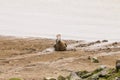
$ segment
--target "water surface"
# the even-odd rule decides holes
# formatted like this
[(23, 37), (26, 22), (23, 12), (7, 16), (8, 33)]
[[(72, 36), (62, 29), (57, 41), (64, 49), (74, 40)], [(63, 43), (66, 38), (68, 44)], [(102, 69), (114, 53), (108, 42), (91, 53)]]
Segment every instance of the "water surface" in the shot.
[(73, 39), (92, 40), (104, 39), (115, 40), (120, 40), (120, 35), (119, 37), (120, 31), (120, 1), (118, 0), (0, 0), (0, 35), (1, 35), (23, 36), (40, 37), (54, 38), (56, 34), (60, 33), (62, 34), (64, 39)]

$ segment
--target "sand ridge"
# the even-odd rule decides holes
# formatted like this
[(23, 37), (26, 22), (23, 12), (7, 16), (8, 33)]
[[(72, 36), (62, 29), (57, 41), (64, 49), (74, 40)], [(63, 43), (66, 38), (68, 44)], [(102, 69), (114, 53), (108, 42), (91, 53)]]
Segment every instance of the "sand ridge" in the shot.
[[(110, 42), (94, 41), (90, 42), (82, 41), (67, 41), (65, 42), (69, 42), (68, 45), (69, 47), (67, 48), (74, 48), (77, 50), (71, 50), (65, 51), (59, 52), (61, 51), (54, 51), (54, 49), (52, 48), (54, 44), (54, 40), (46, 39), (26, 39), (19, 38), (21, 39), (15, 38), (11, 39), (3, 37), (0, 43), (2, 47), (0, 50), (3, 51), (0, 54), (2, 54), (5, 50), (10, 50), (7, 54), (7, 52), (3, 55), (0, 55), (0, 69), (1, 67), (0, 74), (0, 79), (3, 80), (7, 80), (12, 77), (18, 77), (24, 80), (41, 80), (45, 77), (56, 77), (60, 75), (61, 75), (65, 76), (74, 71), (86, 70), (90, 71), (95, 69), (101, 65), (105, 65), (108, 67), (114, 67), (115, 63), (116, 60), (120, 58), (120, 43), (118, 42)], [(98, 57), (100, 63), (93, 63), (87, 58), (90, 57)], [(27, 46), (27, 50), (24, 51), (24, 50)], [(9, 49), (9, 47), (11, 47), (14, 49)], [(23, 44), (24, 42), (24, 46), (20, 46)], [(18, 44), (16, 45), (11, 45), (13, 44)], [(18, 52), (15, 51), (18, 50), (20, 51)], [(23, 52), (22, 54), (20, 53), (19, 52)], [(48, 43), (45, 42), (48, 41)], [(8, 53), (11, 52), (11, 54)], [(7, 49), (6, 47), (7, 45)]]

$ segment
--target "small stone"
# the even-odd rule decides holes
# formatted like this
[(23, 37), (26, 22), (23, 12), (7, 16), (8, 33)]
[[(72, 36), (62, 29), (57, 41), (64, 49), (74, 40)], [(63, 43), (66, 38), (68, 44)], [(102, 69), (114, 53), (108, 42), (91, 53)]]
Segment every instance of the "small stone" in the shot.
[(88, 56), (88, 60), (92, 59), (90, 58), (92, 57)]
[(102, 42), (108, 42), (108, 40), (102, 40)]
[(92, 59), (91, 57), (91, 62), (95, 63), (99, 63), (99, 61), (97, 57), (93, 57)]
[(114, 46), (118, 44), (118, 42), (114, 42), (112, 45)]
[(45, 78), (42, 80), (57, 80), (54, 78)]
[(70, 80), (83, 80), (74, 72), (73, 71), (70, 75)]
[(116, 71), (118, 72), (120, 68), (120, 60), (117, 60), (116, 63)]
[(65, 80), (67, 79), (62, 76), (59, 76), (57, 80)]
[(107, 68), (106, 65), (102, 65), (99, 67), (103, 69)]
[(99, 80), (99, 74), (95, 74), (93, 75), (91, 80)]
[(120, 80), (120, 77), (115, 77), (115, 80)]
[(94, 43), (101, 43), (101, 41), (99, 40)]

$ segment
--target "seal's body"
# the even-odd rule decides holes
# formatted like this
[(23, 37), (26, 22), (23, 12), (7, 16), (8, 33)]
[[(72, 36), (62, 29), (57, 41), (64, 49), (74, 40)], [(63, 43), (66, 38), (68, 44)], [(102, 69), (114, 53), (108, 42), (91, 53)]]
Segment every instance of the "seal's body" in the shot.
[(57, 37), (56, 42), (55, 46), (54, 44), (55, 51), (65, 51), (67, 47), (67, 44), (63, 41), (61, 39), (61, 35), (59, 34), (55, 37)]

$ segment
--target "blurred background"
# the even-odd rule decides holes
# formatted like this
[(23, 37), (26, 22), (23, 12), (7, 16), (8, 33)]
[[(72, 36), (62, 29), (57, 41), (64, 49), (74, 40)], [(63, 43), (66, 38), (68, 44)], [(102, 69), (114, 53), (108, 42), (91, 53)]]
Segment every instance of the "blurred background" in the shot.
[(120, 0), (0, 0), (0, 35), (14, 36), (27, 37), (38, 37), (55, 38), (55, 35), (59, 33), (63, 35), (61, 36), (65, 39), (69, 39), (88, 40), (97, 40), (101, 39), (116, 40), (120, 40), (120, 35), (119, 37), (120, 31)]

